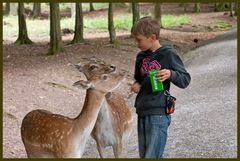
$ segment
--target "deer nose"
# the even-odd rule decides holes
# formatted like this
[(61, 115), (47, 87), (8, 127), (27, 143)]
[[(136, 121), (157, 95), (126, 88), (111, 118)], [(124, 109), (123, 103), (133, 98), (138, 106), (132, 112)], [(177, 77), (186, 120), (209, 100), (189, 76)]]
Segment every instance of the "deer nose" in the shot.
[(116, 66), (113, 64), (111, 64), (110, 67), (109, 67), (111, 72), (114, 72), (116, 70)]

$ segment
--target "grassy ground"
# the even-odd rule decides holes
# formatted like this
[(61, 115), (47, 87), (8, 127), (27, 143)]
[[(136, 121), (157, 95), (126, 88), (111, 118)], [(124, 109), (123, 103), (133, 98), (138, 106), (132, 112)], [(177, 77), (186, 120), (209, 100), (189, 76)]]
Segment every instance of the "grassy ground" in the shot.
[[(29, 36), (48, 36), (49, 34), (49, 24), (50, 26), (49, 20), (45, 19), (41, 20), (42, 19), (29, 19), (27, 18), (26, 20)], [(86, 17), (84, 18), (84, 22), (85, 32), (91, 32), (91, 30), (106, 31), (108, 30), (108, 21), (107, 17), (103, 16), (99, 17), (92, 18)], [(3, 19), (4, 24), (3, 25), (3, 37), (11, 37), (15, 36), (18, 32), (18, 17), (16, 16), (4, 16)], [(172, 15), (163, 15), (162, 20), (163, 27), (166, 28), (177, 26), (190, 23), (190, 17), (185, 15), (176, 16)], [(130, 30), (132, 26), (132, 15), (130, 14), (123, 14), (125, 15), (115, 16), (114, 19), (114, 23), (116, 30)], [(68, 28), (74, 30), (75, 20), (76, 19), (72, 18), (67, 17), (62, 19), (61, 20), (61, 28)]]
[[(197, 31), (202, 30), (210, 31), (217, 30), (219, 31), (231, 29), (232, 25), (225, 21), (216, 18), (214, 21), (209, 24), (202, 24), (194, 25), (191, 18), (188, 14), (171, 14), (167, 13), (163, 15), (161, 21), (163, 28), (167, 29), (171, 29), (181, 28), (189, 24), (193, 29)], [(108, 20), (107, 16), (106, 11), (108, 7), (108, 3), (93, 3), (96, 11), (100, 10), (105, 12), (105, 14), (98, 14), (98, 12), (91, 16), (88, 14), (84, 15), (84, 33), (91, 33), (92, 31), (97, 32), (108, 32)], [(26, 17), (27, 26), (28, 30), (29, 37), (44, 37), (49, 36), (50, 24), (49, 20), (47, 17), (39, 19), (33, 19), (30, 17)], [(117, 31), (130, 31), (132, 24), (132, 15), (130, 11), (128, 11), (129, 6), (125, 5), (127, 6), (121, 8), (117, 8), (114, 12), (114, 24)], [(18, 33), (18, 16), (3, 16), (3, 38), (17, 37)], [(63, 16), (61, 20), (61, 29), (66, 28), (74, 30), (75, 22), (74, 18), (69, 17), (70, 9), (70, 3), (60, 3), (60, 9), (61, 13), (67, 13), (69, 16)], [(42, 3), (41, 5), (42, 13), (46, 13), (47, 16), (49, 12), (49, 3)], [(84, 13), (89, 11), (89, 3), (82, 3)], [(141, 9), (141, 17), (146, 16), (150, 16), (153, 14), (150, 12), (146, 12)], [(27, 10), (32, 10), (33, 3), (24, 3)], [(119, 9), (124, 11), (122, 12), (118, 12)], [(3, 8), (5, 8), (5, 3), (3, 3)]]

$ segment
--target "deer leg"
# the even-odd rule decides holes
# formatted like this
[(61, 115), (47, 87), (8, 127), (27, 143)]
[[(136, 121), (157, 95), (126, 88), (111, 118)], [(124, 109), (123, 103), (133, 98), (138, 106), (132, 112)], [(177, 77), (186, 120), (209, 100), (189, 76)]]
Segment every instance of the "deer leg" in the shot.
[(100, 157), (100, 158), (104, 158), (103, 152), (102, 148), (103, 150), (103, 148), (99, 142), (97, 140), (97, 147)]
[(113, 145), (112, 148), (113, 146), (113, 150), (115, 158), (120, 158), (120, 157), (122, 150), (122, 143), (120, 140), (118, 143)]

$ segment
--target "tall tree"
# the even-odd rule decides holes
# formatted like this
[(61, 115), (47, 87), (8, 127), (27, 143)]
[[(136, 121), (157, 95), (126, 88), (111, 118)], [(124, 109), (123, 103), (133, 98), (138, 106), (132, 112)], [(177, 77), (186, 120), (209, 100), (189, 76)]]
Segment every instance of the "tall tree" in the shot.
[(22, 3), (18, 3), (18, 21), (19, 31), (17, 40), (14, 42), (17, 44), (29, 44), (34, 43), (29, 39), (27, 31), (27, 27), (25, 17), (24, 4)]
[(200, 4), (201, 3), (195, 3), (194, 6), (194, 11), (195, 13), (199, 13), (201, 11)]
[(234, 4), (234, 15), (237, 16), (238, 4), (236, 1)]
[(154, 18), (158, 21), (159, 21), (161, 27), (162, 27), (161, 16), (161, 3), (155, 3), (154, 10)]
[(132, 7), (133, 21), (133, 25), (134, 25), (136, 21), (140, 19), (139, 5), (138, 3), (132, 3)]
[(187, 12), (187, 8), (188, 4), (186, 3), (181, 3), (180, 2), (179, 7), (183, 7), (184, 8), (184, 12)]
[(82, 7), (82, 3), (76, 3), (76, 9), (75, 24), (75, 30), (74, 37), (71, 43), (73, 44), (76, 43), (80, 43), (84, 42), (83, 33), (83, 16)]
[(10, 12), (10, 3), (6, 3), (5, 8), (5, 13), (7, 16)]
[(233, 14), (233, 3), (230, 2), (229, 5), (230, 17), (231, 17), (235, 16)]
[(61, 35), (60, 18), (59, 7), (59, 3), (50, 3), (50, 44), (49, 53), (50, 55), (54, 55), (60, 53), (62, 51), (63, 51)]
[(108, 27), (110, 38), (110, 43), (113, 44), (116, 40), (116, 35), (114, 26), (113, 13), (113, 3), (110, 2), (109, 4), (108, 13)]
[(217, 12), (217, 5), (219, 4), (215, 3), (214, 4), (214, 11)]
[(33, 6), (33, 18), (37, 18), (40, 17), (41, 13), (41, 3), (34, 3)]
[(95, 10), (93, 4), (94, 3), (89, 3), (90, 11), (90, 12)]
[(215, 3), (215, 7), (214, 11), (217, 12), (223, 11), (227, 9), (226, 8), (229, 6), (225, 3)]

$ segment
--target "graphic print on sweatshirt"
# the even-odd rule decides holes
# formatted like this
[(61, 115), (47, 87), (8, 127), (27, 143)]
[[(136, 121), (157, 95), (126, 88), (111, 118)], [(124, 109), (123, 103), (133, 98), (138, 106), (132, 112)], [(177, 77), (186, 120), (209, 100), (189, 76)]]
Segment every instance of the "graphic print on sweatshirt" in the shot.
[(149, 77), (149, 71), (153, 69), (159, 69), (160, 71), (161, 67), (161, 66), (157, 60), (153, 60), (149, 58), (144, 58), (142, 62), (141, 68), (140, 71), (142, 76), (146, 75), (145, 74)]

